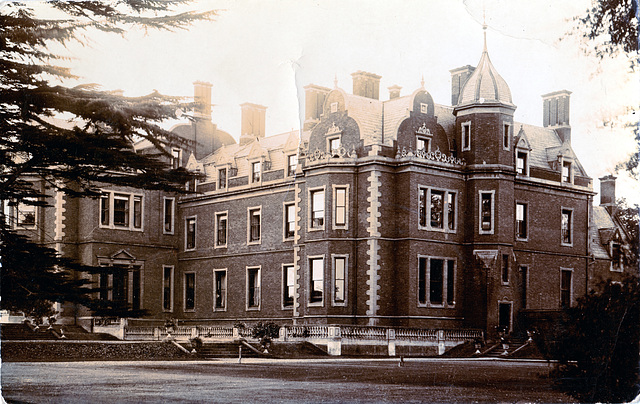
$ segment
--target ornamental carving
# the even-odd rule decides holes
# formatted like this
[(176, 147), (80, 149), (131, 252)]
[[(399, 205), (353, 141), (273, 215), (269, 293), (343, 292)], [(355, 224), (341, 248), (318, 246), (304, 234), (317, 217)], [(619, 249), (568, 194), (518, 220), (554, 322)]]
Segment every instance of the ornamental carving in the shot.
[(334, 149), (330, 152), (326, 152), (317, 148), (313, 152), (308, 154), (307, 161), (311, 162), (316, 161), (327, 160), (334, 158), (341, 158), (339, 159), (348, 158), (357, 159), (357, 153), (354, 146), (350, 152), (342, 145), (339, 149)]
[(434, 151), (428, 152), (422, 149), (414, 151), (410, 148), (403, 147), (402, 150), (398, 150), (395, 157), (397, 159), (402, 158), (406, 158), (417, 157), (418, 159), (422, 159), (434, 161), (448, 164), (457, 165), (464, 165), (465, 163), (463, 159), (450, 155), (448, 156), (440, 151), (439, 148)]
[(333, 121), (331, 126), (327, 131), (326, 135), (329, 135), (341, 133), (341, 131), (339, 127), (334, 123)]
[(423, 135), (427, 135), (431, 136), (432, 134), (428, 128), (426, 127), (426, 123), (423, 123), (421, 127), (417, 129), (416, 133), (419, 134)]

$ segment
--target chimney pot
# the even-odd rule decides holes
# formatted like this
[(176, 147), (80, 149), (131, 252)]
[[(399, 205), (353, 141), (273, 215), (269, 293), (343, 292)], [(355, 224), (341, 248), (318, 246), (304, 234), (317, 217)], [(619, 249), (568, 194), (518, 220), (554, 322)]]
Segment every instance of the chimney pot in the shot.
[(389, 93), (389, 99), (392, 99), (399, 98), (402, 87), (397, 85), (393, 85), (393, 86), (388, 87)]
[(241, 120), (241, 132), (242, 136), (248, 135), (260, 138), (265, 137), (265, 116), (267, 107), (261, 105), (249, 103), (240, 104), (242, 113)]
[(202, 118), (206, 119), (211, 120), (211, 92), (212, 84), (207, 82), (197, 81), (193, 83), (194, 87), (194, 100), (195, 104), (194, 116), (197, 118)]
[(616, 204), (616, 194), (615, 190), (616, 182), (616, 177), (610, 174), (603, 177), (599, 178), (600, 182), (600, 205), (607, 207), (614, 207)]
[(381, 76), (371, 73), (362, 71), (358, 71), (352, 74), (353, 82), (353, 94), (356, 95), (378, 100), (379, 98), (379, 85)]
[(451, 92), (451, 105), (455, 107), (458, 103), (459, 96), (462, 89), (467, 80), (475, 70), (475, 66), (467, 65), (451, 70), (450, 69), (452, 83)]

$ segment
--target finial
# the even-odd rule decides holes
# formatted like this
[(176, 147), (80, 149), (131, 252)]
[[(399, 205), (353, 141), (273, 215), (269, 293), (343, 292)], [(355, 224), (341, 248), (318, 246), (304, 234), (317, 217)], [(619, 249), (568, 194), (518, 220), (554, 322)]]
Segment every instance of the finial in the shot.
[(424, 76), (422, 73), (421, 82), (421, 88), (424, 88), (425, 81), (424, 80)]
[(484, 45), (483, 52), (487, 52), (487, 41), (486, 32), (487, 28), (486, 19), (486, 12), (484, 2), (483, 0), (483, 25), (482, 25), (484, 40)]
[(334, 76), (334, 88), (336, 88), (337, 90), (338, 86), (337, 72)]

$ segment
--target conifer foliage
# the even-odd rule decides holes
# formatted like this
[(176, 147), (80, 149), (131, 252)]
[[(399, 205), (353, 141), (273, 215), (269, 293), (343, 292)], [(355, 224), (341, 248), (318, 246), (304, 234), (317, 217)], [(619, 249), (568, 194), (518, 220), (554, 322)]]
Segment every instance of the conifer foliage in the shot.
[[(95, 85), (68, 87), (56, 83), (74, 78), (73, 71), (59, 66), (62, 57), (50, 50), (54, 44), (84, 43), (95, 30), (123, 35), (132, 27), (172, 31), (186, 28), (197, 21), (214, 19), (216, 12), (181, 11), (189, 4), (188, 0), (133, 0), (69, 1), (51, 0), (36, 5), (46, 5), (63, 17), (41, 18), (33, 3), (4, 2), (0, 7), (0, 199), (5, 204), (51, 205), (45, 191), (56, 190), (77, 197), (98, 195), (97, 186), (110, 184), (157, 190), (181, 192), (183, 184), (195, 176), (181, 168), (173, 169), (160, 158), (174, 145), (184, 145), (184, 140), (161, 127), (159, 122), (175, 117), (177, 110), (191, 107), (179, 98), (161, 95), (157, 92), (141, 97), (125, 97), (114, 92), (102, 91)], [(53, 250), (34, 245), (14, 231), (2, 219), (2, 291), (1, 308), (39, 314), (52, 301), (68, 301), (91, 304), (84, 282), (73, 279), (77, 270), (88, 270), (61, 258)], [(142, 154), (134, 152), (133, 143), (144, 138), (155, 146), (155, 152)]]

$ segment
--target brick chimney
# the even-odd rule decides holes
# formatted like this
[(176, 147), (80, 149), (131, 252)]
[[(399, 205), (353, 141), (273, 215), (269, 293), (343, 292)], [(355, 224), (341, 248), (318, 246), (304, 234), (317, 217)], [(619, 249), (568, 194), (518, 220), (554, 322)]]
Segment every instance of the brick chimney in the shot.
[(402, 87), (397, 85), (393, 85), (393, 86), (388, 87), (389, 93), (389, 99), (392, 99), (399, 98)]
[(194, 101), (196, 105), (194, 109), (194, 116), (197, 118), (202, 118), (207, 120), (211, 120), (211, 92), (212, 84), (205, 82), (197, 81), (193, 83), (194, 87)]
[(571, 92), (566, 90), (562, 90), (543, 95), (543, 126), (555, 130), (558, 134), (563, 143), (570, 143), (571, 139), (570, 114), (570, 96)]
[(452, 85), (451, 90), (451, 105), (454, 106), (458, 104), (458, 99), (463, 86), (476, 68), (470, 65), (467, 65), (451, 70), (450, 69)]
[(616, 182), (616, 177), (612, 175), (606, 175), (606, 176), (599, 178), (600, 182), (600, 205), (608, 208), (611, 213), (616, 205), (616, 194), (615, 190)]
[(327, 95), (331, 90), (325, 87), (324, 87), (311, 84), (304, 87), (305, 93), (305, 113), (304, 130), (310, 130), (318, 123), (323, 112), (323, 106)]
[(265, 116), (267, 107), (261, 105), (249, 103), (240, 104), (241, 108), (241, 129), (240, 144), (245, 144), (256, 138), (263, 138), (265, 135)]
[(381, 77), (375, 74), (367, 72), (362, 71), (358, 71), (352, 74), (353, 82), (353, 94), (356, 95), (378, 100), (379, 98), (379, 85)]

